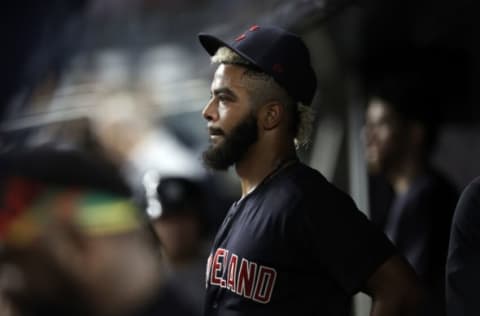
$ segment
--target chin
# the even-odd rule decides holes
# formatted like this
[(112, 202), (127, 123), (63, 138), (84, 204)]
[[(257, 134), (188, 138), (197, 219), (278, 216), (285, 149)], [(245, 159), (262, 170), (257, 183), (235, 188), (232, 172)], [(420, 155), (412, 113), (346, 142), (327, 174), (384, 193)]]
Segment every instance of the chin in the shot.
[(210, 147), (213, 148), (217, 148), (224, 142), (220, 139), (212, 139), (210, 142)]
[(376, 175), (380, 173), (381, 173), (382, 169), (381, 164), (376, 160), (367, 160), (367, 169), (370, 174)]

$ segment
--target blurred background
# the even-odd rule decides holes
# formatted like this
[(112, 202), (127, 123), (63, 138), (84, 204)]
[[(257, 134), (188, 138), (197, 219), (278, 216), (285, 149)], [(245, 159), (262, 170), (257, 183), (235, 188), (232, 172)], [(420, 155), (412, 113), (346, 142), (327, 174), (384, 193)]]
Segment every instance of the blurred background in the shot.
[(71, 148), (95, 152), (105, 152), (135, 180), (133, 176), (153, 166), (161, 170), (161, 175), (184, 175), (200, 178), (207, 177), (212, 196), (210, 200), (210, 224), (213, 232), (231, 203), (241, 192), (233, 174), (204, 174), (200, 160), (208, 141), (205, 125), (200, 113), (209, 98), (209, 87), (213, 70), (195, 35), (200, 32), (208, 32), (226, 39), (235, 37), (252, 24), (276, 24), (300, 34), (309, 46), (319, 82), (317, 95), (312, 106), (317, 114), (311, 145), (300, 150), (303, 160), (323, 173), (327, 178), (352, 195), (362, 210), (370, 210), (367, 174), (362, 136), (369, 85), (392, 73), (414, 72), (424, 92), (428, 116), (440, 126), (438, 141), (433, 151), (433, 163), (451, 178), (459, 191), (480, 172), (480, 89), (480, 28), (478, 4), (471, 0), (391, 0), (263, 0), (77, 0), (63, 1), (5, 0), (2, 7), (0, 102), (0, 150), (49, 144), (59, 148)]
[(303, 151), (305, 158), (341, 187), (348, 189), (353, 177), (351, 156), (359, 159), (355, 144), (361, 141), (356, 130), (363, 121), (364, 92), (362, 88), (368, 81), (386, 71), (410, 67), (425, 75), (424, 86), (432, 94), (432, 116), (444, 123), (435, 153), (435, 162), (453, 178), (458, 187), (462, 187), (480, 171), (478, 160), (480, 153), (477, 144), (480, 94), (476, 88), (480, 79), (477, 6), (473, 1), (389, 1), (307, 0), (291, 1), (271, 0), (267, 1), (203, 0), (199, 1), (125, 0), (106, 0), (36, 1), (6, 1), (3, 11), (1, 64), (2, 70), (0, 101), (2, 116), (1, 132), (3, 145), (8, 142), (39, 143), (53, 140), (65, 146), (90, 146), (93, 138), (91, 123), (95, 115), (110, 121), (122, 112), (120, 104), (106, 112), (97, 113), (106, 94), (123, 93), (138, 101), (133, 112), (155, 125), (168, 129), (180, 143), (197, 155), (207, 144), (205, 125), (199, 113), (209, 96), (209, 85), (212, 69), (196, 38), (197, 32), (210, 32), (229, 39), (251, 24), (276, 24), (298, 32), (308, 43), (320, 82), (314, 106), (317, 113), (316, 129), (311, 146)]

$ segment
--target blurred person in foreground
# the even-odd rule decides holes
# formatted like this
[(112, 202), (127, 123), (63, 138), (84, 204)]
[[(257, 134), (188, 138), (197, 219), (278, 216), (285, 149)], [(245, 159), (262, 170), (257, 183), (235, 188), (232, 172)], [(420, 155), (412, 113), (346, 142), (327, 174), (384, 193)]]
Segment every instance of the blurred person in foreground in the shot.
[[(232, 200), (229, 194), (232, 190), (225, 190), (218, 195), (220, 186), (223, 190), (228, 182), (208, 174), (203, 167), (201, 162), (200, 153), (181, 139), (168, 122), (173, 117), (163, 116), (162, 111), (162, 105), (154, 103), (145, 92), (138, 88), (132, 89), (107, 90), (99, 94), (95, 102), (95, 109), (90, 114), (89, 120), (92, 134), (104, 153), (117, 165), (133, 190), (143, 194), (144, 187), (143, 180), (147, 173), (161, 175), (162, 178), (173, 177), (188, 179), (198, 184), (207, 191), (207, 223), (210, 229), (219, 225), (223, 218), (225, 206)], [(179, 124), (178, 128), (188, 128), (183, 124)], [(212, 201), (211, 196), (215, 196), (215, 201)]]
[[(398, 75), (386, 78), (376, 85), (370, 92), (366, 114), (365, 136), (366, 156), (369, 172), (373, 177), (382, 176), (393, 190), (393, 199), (381, 209), (371, 208), (371, 219), (383, 229), (386, 234), (413, 267), (429, 291), (430, 296), (428, 310), (429, 315), (445, 315), (444, 280), (445, 266), (451, 220), (458, 196), (455, 186), (440, 172), (432, 166), (431, 157), (437, 135), (438, 122), (435, 109), (428, 105), (435, 101), (427, 97), (428, 88), (416, 80), (416, 73), (410, 77)], [(375, 201), (384, 197), (378, 195), (380, 191), (375, 191), (375, 187), (371, 187), (371, 205), (375, 206)]]
[(296, 155), (295, 140), (300, 144), (306, 142), (305, 129), (311, 119), (310, 107), (317, 85), (308, 50), (301, 38), (280, 28), (254, 25), (229, 44), (211, 35), (199, 34), (199, 40), (217, 66), (211, 86), (211, 98), (202, 111), (207, 122), (211, 145), (204, 153), (204, 164), (211, 169), (226, 170), (232, 165), (241, 181), (242, 195), (231, 207), (216, 235), (207, 266), (207, 290), (204, 315), (348, 315), (350, 296), (360, 290), (373, 297), (371, 315), (416, 315), (422, 295), (415, 274), (409, 265), (398, 255), (390, 242), (357, 208), (349, 196), (332, 185), (319, 173), (300, 162)]
[(207, 245), (210, 241), (208, 234), (206, 196), (201, 182), (182, 177), (161, 177), (160, 179), (151, 173), (148, 173), (144, 180), (147, 194), (147, 206), (146, 211), (150, 219), (154, 231), (158, 237), (165, 262), (164, 270), (166, 275), (166, 284), (195, 315), (202, 315), (205, 285), (205, 261), (208, 254)]
[(92, 131), (106, 154), (119, 168), (132, 188), (136, 190), (143, 190), (142, 180), (147, 172), (153, 171), (165, 177), (172, 176), (179, 176), (196, 180), (203, 179), (205, 173), (199, 160), (191, 150), (180, 142), (177, 137), (165, 127), (155, 121), (162, 114), (152, 112), (154, 108), (146, 95), (140, 92), (127, 89), (128, 90), (109, 90), (99, 94), (95, 108), (90, 117), (91, 121)]
[(447, 316), (454, 316), (459, 315), (466, 316), (480, 315), (480, 301), (478, 295), (480, 288), (480, 189), (480, 178), (476, 178), (466, 187), (461, 196), (455, 211), (452, 224), (446, 271), (446, 284)]
[(166, 302), (170, 303), (177, 298), (163, 288), (164, 278), (157, 245), (145, 225), (135, 199), (114, 166), (98, 157), (90, 157), (77, 151), (68, 151), (45, 148), (30, 148), (1, 153), (0, 162), (2, 167), (0, 203), (0, 250), (1, 302), (16, 316), (88, 315), (95, 316), (128, 316), (171, 315), (182, 310), (181, 303), (175, 311), (165, 310)]

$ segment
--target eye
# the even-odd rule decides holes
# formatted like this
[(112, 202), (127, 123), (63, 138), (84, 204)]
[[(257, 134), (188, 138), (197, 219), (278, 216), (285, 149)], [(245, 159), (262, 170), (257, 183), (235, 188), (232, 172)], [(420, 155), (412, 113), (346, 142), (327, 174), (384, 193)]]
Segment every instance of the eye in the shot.
[(228, 102), (232, 101), (232, 99), (229, 95), (225, 94), (219, 94), (218, 97), (219, 101), (224, 102)]

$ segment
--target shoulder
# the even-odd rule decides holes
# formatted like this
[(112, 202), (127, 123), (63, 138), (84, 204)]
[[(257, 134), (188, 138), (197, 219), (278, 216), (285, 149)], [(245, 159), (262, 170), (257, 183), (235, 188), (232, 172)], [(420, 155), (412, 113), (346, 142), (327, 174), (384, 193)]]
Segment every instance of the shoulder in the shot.
[(285, 170), (275, 183), (272, 183), (272, 196), (279, 201), (286, 199), (296, 202), (296, 206), (308, 212), (314, 212), (317, 214), (327, 214), (331, 211), (340, 215), (343, 210), (358, 210), (350, 196), (331, 183), (318, 171), (304, 164), (299, 162)]
[(431, 168), (421, 177), (417, 183), (417, 188), (420, 193), (426, 195), (434, 195), (438, 199), (444, 200), (449, 199), (455, 199), (455, 202), (458, 197), (458, 191), (456, 187), (450, 179), (442, 172), (438, 170)]
[(463, 314), (474, 315), (478, 310), (478, 299), (477, 295), (480, 278), (478, 267), (480, 262), (480, 176), (471, 182), (463, 191), (456, 209), (453, 222), (446, 267), (446, 283), (447, 305), (448, 310), (451, 315), (459, 315)]
[(407, 204), (406, 208), (416, 213), (420, 212), (423, 214), (444, 214), (449, 217), (452, 215), (458, 200), (459, 195), (457, 189), (450, 179), (437, 170), (433, 169), (429, 170), (415, 181), (409, 190)]
[(455, 219), (455, 225), (465, 226), (478, 225), (480, 226), (480, 177), (478, 177), (471, 182), (467, 186), (463, 191), (461, 195), (456, 208), (454, 217)]
[(318, 171), (300, 162), (293, 166), (288, 170), (283, 178), (284, 184), (294, 191), (297, 191), (306, 198), (311, 197), (317, 199), (335, 199), (346, 194), (331, 183)]
[(472, 197), (470, 198), (478, 197), (478, 196), (480, 192), (480, 177), (477, 177), (467, 185), (462, 194), (462, 198), (465, 196)]

